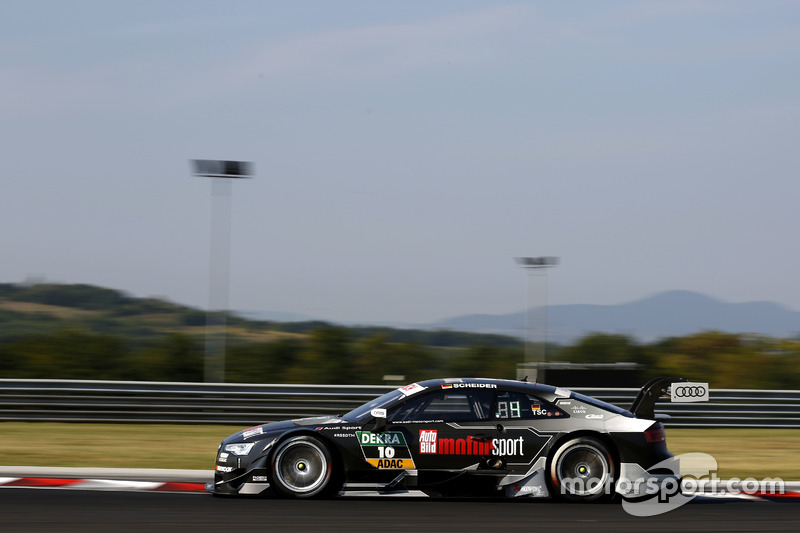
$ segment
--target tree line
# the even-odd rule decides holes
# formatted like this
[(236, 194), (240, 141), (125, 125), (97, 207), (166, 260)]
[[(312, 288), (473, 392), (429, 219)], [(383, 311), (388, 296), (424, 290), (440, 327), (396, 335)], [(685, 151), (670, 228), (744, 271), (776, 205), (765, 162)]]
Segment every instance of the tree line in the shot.
[[(88, 285), (37, 284), (33, 285), (0, 283), (0, 378), (75, 379), (170, 381), (203, 381), (206, 312), (154, 298), (135, 298), (119, 291)], [(287, 323), (250, 320), (229, 313), (225, 373), (225, 382), (345, 384), (380, 384), (387, 375), (401, 376), (407, 381), (449, 376), (478, 376), (513, 379), (524, 356), (523, 341), (517, 338), (452, 331), (411, 330), (382, 327), (345, 327), (318, 321)], [(577, 363), (633, 362), (640, 365), (643, 381), (663, 374), (710, 382), (713, 388), (755, 388), (800, 389), (800, 338), (781, 339), (755, 335), (708, 331), (644, 344), (629, 336), (599, 332), (588, 334), (571, 345), (547, 345), (547, 360)]]
[[(517, 366), (524, 358), (522, 346), (501, 348), (477, 344), (463, 347), (439, 347), (410, 342), (392, 342), (383, 332), (361, 338), (347, 327), (327, 326), (310, 331), (307, 335), (265, 342), (232, 344), (226, 348), (225, 382), (246, 383), (381, 384), (385, 375), (400, 375), (407, 382), (438, 377), (475, 376), (515, 379)], [(633, 362), (642, 365), (642, 380), (661, 375), (680, 376), (699, 381), (709, 381), (714, 388), (755, 388), (800, 389), (800, 339), (782, 339), (709, 331), (643, 344), (623, 335), (596, 333), (587, 335), (571, 346), (548, 346), (548, 360), (587, 363)], [(143, 343), (130, 343), (121, 337), (74, 329), (66, 329), (43, 335), (28, 335), (0, 345), (0, 378), (82, 379), (168, 381), (203, 381), (205, 348), (202, 339), (181, 333), (170, 333)]]

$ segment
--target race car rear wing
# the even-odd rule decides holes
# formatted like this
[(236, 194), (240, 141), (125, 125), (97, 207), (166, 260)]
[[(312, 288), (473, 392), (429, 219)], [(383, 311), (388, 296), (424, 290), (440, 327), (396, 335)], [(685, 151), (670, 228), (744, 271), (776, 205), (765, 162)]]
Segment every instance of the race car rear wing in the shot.
[(680, 382), (688, 382), (689, 380), (685, 378), (666, 377), (652, 379), (643, 386), (632, 403), (629, 411), (637, 418), (655, 419), (655, 415), (654, 410), (656, 401), (670, 390), (672, 384)]

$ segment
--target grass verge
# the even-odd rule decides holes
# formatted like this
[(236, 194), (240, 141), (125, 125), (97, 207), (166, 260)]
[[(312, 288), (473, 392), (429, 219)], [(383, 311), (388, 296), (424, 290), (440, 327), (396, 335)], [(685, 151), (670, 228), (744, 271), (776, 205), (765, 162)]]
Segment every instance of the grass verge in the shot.
[[(242, 428), (237, 426), (204, 426), (184, 425), (0, 422), (0, 464), (7, 466), (203, 469), (213, 470), (216, 449), (221, 439)], [(800, 463), (794, 459), (800, 454), (800, 429), (694, 429), (674, 428), (666, 430), (668, 447), (674, 453), (703, 452), (714, 456), (718, 460), (720, 478), (779, 477), (788, 480), (800, 480)]]
[(242, 428), (235, 426), (205, 426), (149, 424), (115, 424), (24, 422), (0, 422), (0, 464), (7, 466), (97, 467), (106, 468), (134, 468), (213, 469), (217, 447), (223, 438)]
[(753, 477), (757, 479), (768, 477), (780, 477), (786, 480), (800, 480), (800, 464), (796, 459), (800, 451), (800, 429), (766, 429), (732, 428), (699, 429), (693, 428), (667, 428), (667, 446), (674, 455), (691, 452), (701, 452), (710, 454), (717, 460), (719, 469), (717, 475), (725, 480), (734, 477), (742, 479)]

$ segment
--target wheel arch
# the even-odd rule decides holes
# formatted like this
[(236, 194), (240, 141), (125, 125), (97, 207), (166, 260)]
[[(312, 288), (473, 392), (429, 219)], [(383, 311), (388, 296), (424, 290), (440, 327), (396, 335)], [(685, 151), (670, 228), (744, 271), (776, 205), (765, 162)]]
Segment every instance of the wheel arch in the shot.
[(547, 467), (549, 471), (553, 454), (564, 443), (576, 438), (587, 437), (594, 438), (598, 440), (606, 446), (614, 461), (614, 465), (618, 470), (620, 463), (620, 454), (617, 445), (608, 433), (591, 430), (579, 430), (567, 433), (556, 438), (549, 448), (547, 455)]
[(554, 490), (555, 480), (552, 479), (552, 462), (557, 451), (566, 443), (572, 440), (582, 438), (591, 438), (600, 442), (607, 450), (611, 457), (614, 474), (614, 478), (612, 482), (615, 486), (619, 478), (620, 468), (620, 456), (619, 451), (613, 440), (608, 433), (589, 430), (577, 430), (560, 436), (553, 442), (547, 453), (547, 457), (545, 471), (545, 478), (550, 489)]
[(338, 445), (330, 438), (319, 432), (312, 431), (306, 428), (300, 428), (293, 431), (289, 431), (281, 435), (275, 442), (268, 453), (265, 457), (267, 465), (271, 464), (275, 453), (279, 449), (281, 444), (287, 440), (296, 437), (302, 436), (311, 437), (321, 442), (326, 448), (331, 455), (332, 463), (333, 484), (337, 486), (337, 491), (344, 484), (347, 473), (347, 467)]

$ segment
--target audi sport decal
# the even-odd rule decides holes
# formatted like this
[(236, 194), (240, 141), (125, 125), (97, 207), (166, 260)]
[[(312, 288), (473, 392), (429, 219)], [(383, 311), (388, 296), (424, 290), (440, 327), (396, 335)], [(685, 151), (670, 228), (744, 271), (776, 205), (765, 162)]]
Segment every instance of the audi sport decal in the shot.
[(672, 383), (670, 395), (672, 402), (678, 402), (683, 403), (692, 402), (709, 401), (709, 392), (708, 383), (696, 383), (682, 382), (680, 383)]
[(415, 469), (416, 467), (402, 432), (390, 432), (374, 433), (367, 431), (357, 431), (356, 435), (366, 462), (379, 469)]

